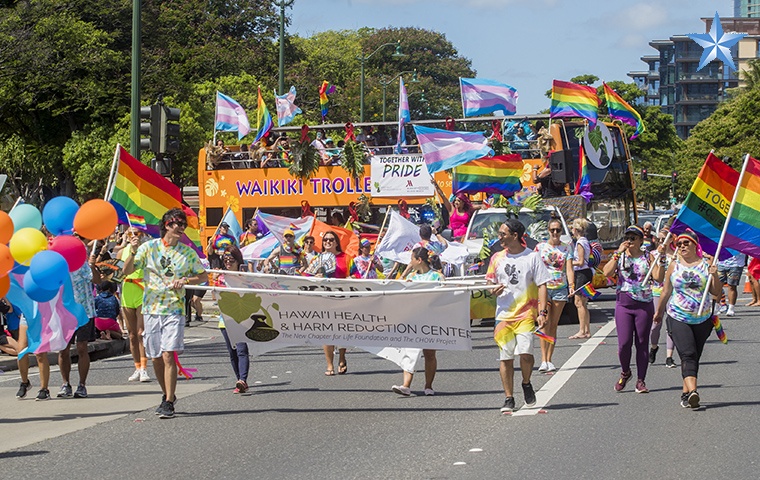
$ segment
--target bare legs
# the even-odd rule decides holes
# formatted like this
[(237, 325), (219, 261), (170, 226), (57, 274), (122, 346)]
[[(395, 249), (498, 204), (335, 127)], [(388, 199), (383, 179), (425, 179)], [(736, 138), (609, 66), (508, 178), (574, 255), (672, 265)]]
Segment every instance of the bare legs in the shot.
[[(500, 360), (500, 374), (506, 398), (507, 397), (513, 397), (514, 383), (514, 360)], [(522, 375), (522, 384), (529, 384), (534, 363), (534, 358), (532, 354), (520, 354), (520, 367)]]
[(568, 338), (573, 339), (577, 339), (590, 338), (590, 313), (587, 305), (588, 299), (582, 295), (578, 294), (574, 296), (574, 302), (578, 311), (579, 325), (579, 332)]
[[(86, 385), (86, 381), (90, 365), (89, 353), (87, 347), (88, 342), (76, 342), (76, 348), (78, 357), (79, 385)], [(70, 344), (58, 353), (58, 363), (62, 379), (64, 384), (70, 384), (71, 359), (70, 352)]]
[[(552, 337), (556, 337), (557, 326), (563, 309), (567, 301), (555, 301), (553, 300), (548, 303), (549, 315), (546, 324), (544, 325), (543, 332)], [(555, 345), (542, 339), (540, 342), (542, 363), (551, 363)]]
[(167, 401), (173, 402), (176, 397), (177, 371), (178, 371), (174, 356), (174, 352), (171, 351), (167, 352), (162, 352), (161, 357), (153, 358), (153, 364), (155, 375), (165, 396)]
[[(325, 374), (326, 375), (330, 376), (335, 374), (334, 363), (334, 357), (335, 345), (324, 345), (323, 348), (325, 355), (326, 359), (327, 367)], [(340, 369), (338, 373), (346, 373), (347, 369), (346, 352), (346, 348), (339, 348), (339, 367)]]
[[(423, 349), (423, 354), (425, 361), (425, 390), (432, 390), (432, 386), (437, 370), (437, 363), (436, 350)], [(413, 378), (413, 373), (405, 371), (403, 373), (403, 387), (410, 388)]]
[(124, 318), (126, 319), (129, 338), (130, 350), (136, 369), (137, 370), (147, 368), (147, 360), (144, 345), (142, 340), (143, 322), (143, 317), (141, 313), (141, 309), (129, 308), (125, 307), (122, 309)]

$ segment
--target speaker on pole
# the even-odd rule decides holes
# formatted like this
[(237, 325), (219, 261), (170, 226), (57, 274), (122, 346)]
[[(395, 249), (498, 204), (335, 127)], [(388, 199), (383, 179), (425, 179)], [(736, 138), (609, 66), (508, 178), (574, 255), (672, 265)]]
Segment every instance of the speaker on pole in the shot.
[(549, 162), (551, 170), (551, 177), (553, 182), (561, 184), (565, 184), (571, 182), (571, 175), (568, 169), (568, 160), (570, 157), (569, 152), (565, 150), (561, 150), (550, 153)]

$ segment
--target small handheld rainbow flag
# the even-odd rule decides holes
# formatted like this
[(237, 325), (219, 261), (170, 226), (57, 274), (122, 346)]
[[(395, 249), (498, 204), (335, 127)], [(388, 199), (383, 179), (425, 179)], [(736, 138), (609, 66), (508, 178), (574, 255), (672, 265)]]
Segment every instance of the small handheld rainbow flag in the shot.
[(713, 315), (712, 320), (715, 331), (717, 336), (722, 343), (727, 344), (728, 340), (727, 336), (717, 315)]
[(291, 222), (288, 228), (291, 230), (296, 231), (300, 229), (299, 226), (296, 225), (292, 222)]
[(553, 345), (554, 345), (556, 341), (556, 337), (550, 336), (538, 329), (535, 329), (533, 333), (541, 339)]
[(572, 292), (571, 291), (571, 295), (579, 293), (592, 300), (598, 298), (601, 294), (600, 292), (596, 291), (591, 282), (588, 282)]
[(138, 229), (143, 231), (147, 231), (147, 227), (145, 217), (138, 215), (127, 213), (128, 222), (130, 226)]

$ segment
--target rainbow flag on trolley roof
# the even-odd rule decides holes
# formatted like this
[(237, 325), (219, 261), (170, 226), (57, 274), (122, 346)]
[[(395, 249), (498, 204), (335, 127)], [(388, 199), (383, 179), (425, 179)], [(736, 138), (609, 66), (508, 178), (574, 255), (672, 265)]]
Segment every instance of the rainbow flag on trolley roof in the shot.
[[(698, 236), (701, 247), (706, 254), (714, 255), (739, 178), (739, 173), (710, 152), (707, 158), (692, 186), (670, 230), (674, 234), (678, 234), (690, 227)], [(730, 244), (728, 236), (724, 247), (720, 253), (719, 258), (726, 259), (737, 253)]]
[(111, 203), (116, 208), (120, 224), (129, 225), (128, 214), (144, 218), (147, 233), (154, 237), (160, 237), (160, 220), (166, 211), (173, 208), (181, 208), (187, 215), (188, 225), (181, 241), (194, 249), (199, 256), (206, 258), (200, 242), (200, 227), (197, 214), (190, 208), (182, 204), (180, 189), (158, 173), (134, 158), (121, 145), (117, 145), (116, 159), (117, 165), (116, 174), (112, 189), (108, 196)]
[(259, 141), (266, 136), (273, 127), (273, 122), (272, 117), (268, 110), (261, 94), (260, 86), (258, 89), (258, 101), (256, 114), (257, 122), (257, 131), (254, 143)]
[(473, 117), (501, 111), (506, 115), (514, 115), (516, 112), (518, 93), (515, 88), (503, 83), (488, 79), (470, 78), (460, 78), (460, 88), (463, 107), (463, 113), (465, 117)]
[(453, 183), (453, 194), (462, 192), (471, 193), (483, 192), (488, 193), (498, 193), (508, 197), (523, 188), (520, 179), (523, 172), (524, 163), (520, 154), (511, 154), (492, 157), (487, 157), (471, 161), (455, 168)]
[(564, 81), (554, 80), (552, 90), (550, 113), (550, 118), (563, 117), (580, 117), (588, 120), (590, 129), (594, 129), (597, 121), (599, 100), (595, 88)]
[(604, 92), (608, 109), (608, 113), (611, 118), (619, 120), (635, 128), (635, 133), (630, 137), (630, 141), (636, 138), (645, 131), (645, 126), (640, 114), (621, 97), (605, 83), (603, 83)]
[(430, 174), (443, 170), (450, 169), (473, 160), (495, 154), (488, 144), (488, 140), (482, 132), (467, 132), (443, 130), (415, 125), (413, 127), (428, 170)]
[(753, 257), (760, 257), (760, 161), (749, 156), (739, 185), (732, 214), (728, 221), (728, 225), (724, 242), (725, 246), (741, 252)]
[(324, 120), (328, 113), (328, 106), (329, 100), (328, 95), (333, 94), (335, 91), (336, 87), (325, 80), (321, 85), (319, 89), (319, 103), (320, 103), (322, 119)]

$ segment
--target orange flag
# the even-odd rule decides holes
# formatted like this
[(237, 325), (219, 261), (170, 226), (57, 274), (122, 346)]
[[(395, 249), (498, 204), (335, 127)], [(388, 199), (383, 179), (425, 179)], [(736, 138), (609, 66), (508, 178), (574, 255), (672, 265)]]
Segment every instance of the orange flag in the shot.
[(336, 226), (332, 226), (315, 219), (311, 230), (309, 234), (316, 239), (315, 244), (315, 250), (321, 251), (321, 237), (328, 231), (333, 231), (339, 238), (342, 250), (348, 255), (355, 258), (359, 252), (359, 237), (351, 230)]

